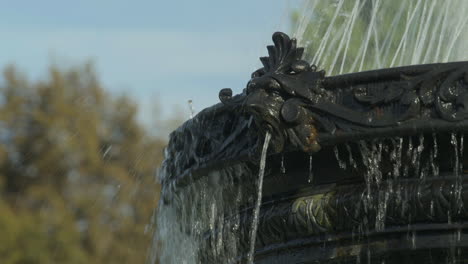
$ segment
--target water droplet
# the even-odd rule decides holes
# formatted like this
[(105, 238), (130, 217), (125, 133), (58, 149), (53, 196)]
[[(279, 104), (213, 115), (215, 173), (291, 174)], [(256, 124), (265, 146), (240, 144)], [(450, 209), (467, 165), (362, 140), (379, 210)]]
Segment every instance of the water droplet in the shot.
[(434, 209), (434, 200), (431, 200), (430, 205), (430, 213), (431, 217), (434, 217), (435, 216)]
[(111, 145), (107, 147), (104, 152), (102, 156), (103, 156), (103, 159), (108, 155), (112, 148), (112, 145)]
[(286, 170), (284, 162), (284, 155), (282, 155), (281, 158), (281, 167), (280, 169), (282, 174), (285, 174), (286, 172)]
[(309, 157), (309, 168), (308, 183), (312, 183), (313, 181), (313, 167), (312, 169), (313, 163), (313, 159), (311, 154)]
[(337, 146), (336, 147), (335, 145), (334, 150), (335, 157), (337, 161), (340, 168), (344, 170), (347, 166), (346, 167), (346, 162), (344, 162), (344, 161), (340, 159), (339, 154), (339, 152)]
[(412, 249), (416, 249), (416, 231), (412, 231), (411, 238)]
[(349, 154), (349, 162), (352, 167), (356, 169), (357, 168), (357, 164), (353, 157), (352, 151), (350, 146), (349, 144), (345, 144), (347, 150)]

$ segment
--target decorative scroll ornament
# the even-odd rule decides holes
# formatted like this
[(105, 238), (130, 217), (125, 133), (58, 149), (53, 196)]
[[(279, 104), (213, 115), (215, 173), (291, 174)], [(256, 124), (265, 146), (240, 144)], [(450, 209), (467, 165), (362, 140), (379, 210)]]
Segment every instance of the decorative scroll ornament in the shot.
[(227, 105), (237, 105), (240, 110), (253, 117), (258, 127), (272, 132), (275, 151), (280, 152), (287, 148), (298, 149), (311, 153), (320, 150), (320, 145), (344, 137), (362, 137), (379, 129), (378, 133), (385, 134), (386, 128), (394, 134), (410, 129), (432, 130), (436, 128), (453, 126), (455, 121), (459, 125), (468, 119), (468, 62), (420, 65), (394, 68), (326, 77), (324, 71), (317, 71), (317, 67), (301, 59), (304, 49), (296, 47), (296, 40), (289, 38), (286, 34), (278, 32), (273, 34), (273, 46), (267, 46), (269, 56), (260, 58), (263, 67), (254, 72), (244, 91), (241, 95), (233, 97), (230, 89), (222, 89), (219, 95), (221, 102)]

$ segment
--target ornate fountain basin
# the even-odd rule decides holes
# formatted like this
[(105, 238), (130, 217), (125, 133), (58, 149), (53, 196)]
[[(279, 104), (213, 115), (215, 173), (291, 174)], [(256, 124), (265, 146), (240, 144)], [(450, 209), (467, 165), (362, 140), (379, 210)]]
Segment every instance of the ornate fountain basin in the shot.
[[(468, 213), (463, 205), (468, 204), (468, 194), (464, 191), (468, 181), (463, 168), (468, 166), (468, 162), (463, 154), (466, 147), (462, 136), (468, 131), (468, 62), (459, 62), (410, 66), (370, 71), (336, 76), (329, 76), (301, 59), (303, 49), (296, 47), (296, 41), (283, 33), (274, 33), (273, 38), (274, 46), (268, 46), (269, 56), (261, 58), (264, 67), (256, 71), (241, 94), (233, 96), (230, 89), (222, 89), (219, 95), (221, 103), (206, 109), (172, 133), (163, 170), (163, 199), (168, 205), (189, 185), (211, 175), (230, 175), (235, 185), (242, 186), (243, 196), (235, 198), (227, 190), (225, 200), (238, 199), (235, 216), (230, 211), (217, 220), (218, 225), (201, 236), (206, 243), (200, 243), (197, 259), (203, 263), (243, 263), (246, 258), (253, 203), (248, 197), (254, 195), (259, 165), (260, 149), (266, 131), (273, 135), (266, 162), (266, 170), (256, 243), (255, 263), (354, 263), (368, 260), (374, 263), (439, 263), (452, 260), (462, 262), (468, 259)], [(232, 233), (236, 233), (236, 251), (227, 255), (221, 252), (230, 246), (221, 242)]]

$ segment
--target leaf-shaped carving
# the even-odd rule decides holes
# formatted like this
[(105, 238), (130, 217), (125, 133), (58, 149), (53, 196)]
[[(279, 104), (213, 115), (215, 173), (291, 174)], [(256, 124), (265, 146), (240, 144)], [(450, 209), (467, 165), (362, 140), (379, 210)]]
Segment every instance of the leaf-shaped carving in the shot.
[(302, 48), (297, 48), (296, 38), (291, 39), (285, 33), (279, 32), (274, 33), (272, 39), (275, 46), (267, 46), (269, 57), (261, 57), (260, 59), (264, 67), (264, 71), (267, 72), (285, 73), (290, 71), (293, 63), (301, 59), (304, 49)]

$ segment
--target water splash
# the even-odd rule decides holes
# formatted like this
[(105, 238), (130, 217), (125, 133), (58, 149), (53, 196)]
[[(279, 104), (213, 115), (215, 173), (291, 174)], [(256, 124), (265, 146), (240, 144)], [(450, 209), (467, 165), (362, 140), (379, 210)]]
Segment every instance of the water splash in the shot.
[(193, 105), (193, 99), (192, 101), (191, 99), (187, 101), (190, 113), (190, 114), (189, 118), (192, 119), (194, 117), (195, 113)]
[[(245, 165), (237, 164), (232, 166), (210, 172), (185, 187), (165, 186), (162, 192), (162, 197), (167, 197), (161, 199), (155, 217), (156, 227), (154, 231), (152, 245), (148, 257), (147, 264), (162, 263), (175, 264), (228, 263), (233, 262), (239, 255), (242, 249), (241, 244), (241, 239), (247, 237), (240, 228), (241, 222), (239, 211), (242, 205), (248, 205), (252, 191), (237, 183), (248, 180), (242, 175), (249, 169)], [(184, 254), (180, 254), (180, 248), (184, 248)], [(191, 206), (187, 206), (189, 200)], [(162, 173), (166, 173), (163, 169)]]
[(257, 198), (254, 209), (251, 227), (250, 240), (250, 247), (248, 255), (248, 264), (253, 264), (254, 259), (255, 245), (257, 231), (258, 225), (258, 220), (261, 204), (262, 197), (263, 179), (265, 171), (266, 157), (269, 143), (271, 138), (271, 134), (267, 131), (265, 138), (261, 156), (259, 171), (258, 182), (257, 186), (258, 184)]
[(466, 32), (468, 20), (466, 13), (468, 9), (468, 2), (463, 0), (444, 1), (440, 0), (427, 1), (423, 0), (403, 1), (361, 0), (348, 1), (344, 0), (303, 0), (298, 10), (293, 29), (293, 36), (299, 40), (299, 45), (306, 47), (306, 57), (308, 61), (326, 70), (329, 75), (348, 73), (358, 71), (407, 65), (440, 62), (457, 61), (467, 59), (468, 55), (465, 50), (468, 39), (463, 37), (461, 32)]

